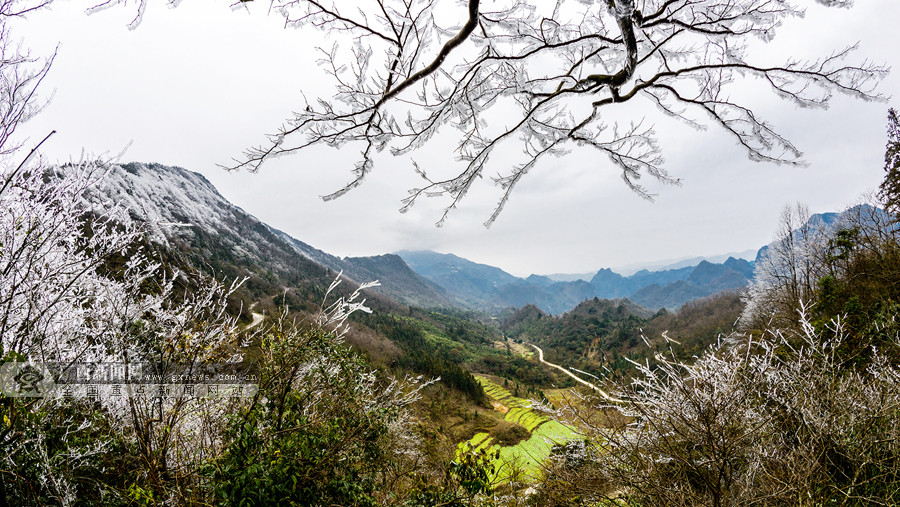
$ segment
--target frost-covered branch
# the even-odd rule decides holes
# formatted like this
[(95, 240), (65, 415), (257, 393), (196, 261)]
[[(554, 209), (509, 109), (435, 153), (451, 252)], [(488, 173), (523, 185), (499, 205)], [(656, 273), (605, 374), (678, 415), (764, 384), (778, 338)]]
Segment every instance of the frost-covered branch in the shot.
[(371, 309), (365, 306), (365, 299), (360, 299), (363, 290), (373, 287), (381, 285), (377, 280), (359, 285), (350, 296), (340, 296), (333, 302), (329, 303), (328, 298), (342, 282), (342, 272), (340, 272), (332, 282), (325, 294), (319, 314), (316, 318), (315, 324), (330, 331), (340, 338), (348, 331), (349, 327), (347, 320), (354, 312), (359, 311), (366, 313), (371, 313)]
[[(269, 159), (317, 145), (359, 147), (360, 155), (349, 184), (324, 197), (331, 200), (360, 185), (374, 168), (380, 151), (401, 155), (434, 146), (439, 132), (451, 131), (460, 168), (447, 163), (413, 164), (426, 183), (411, 190), (401, 209), (406, 210), (422, 196), (444, 196), (448, 202), (439, 225), (481, 177), (496, 172), (492, 180), (501, 187), (501, 197), (486, 226), (496, 220), (518, 182), (550, 155), (563, 157), (569, 147), (581, 146), (599, 150), (622, 175), (628, 187), (647, 199), (654, 196), (637, 181), (644, 175), (666, 183), (678, 182), (664, 170), (652, 120), (634, 116), (623, 124), (607, 115), (612, 105), (651, 101), (664, 113), (697, 128), (716, 127), (730, 134), (753, 161), (801, 164), (801, 151), (750, 108), (738, 85), (750, 84), (804, 107), (825, 107), (835, 93), (867, 100), (882, 100), (875, 87), (888, 68), (868, 62), (845, 64), (855, 47), (839, 48), (807, 62), (789, 57), (780, 62), (760, 61), (750, 53), (751, 44), (771, 41), (784, 20), (804, 14), (800, 4), (787, 0), (670, 0), (537, 3), (517, 0), (496, 5), (470, 0), (452, 5), (432, 0), (375, 0), (350, 7), (333, 1), (283, 0), (272, 3), (289, 25), (321, 32), (328, 44), (320, 47), (322, 69), (333, 79), (333, 93), (305, 102), (265, 144), (249, 150), (231, 166), (256, 171)], [(492, 156), (499, 148), (518, 145), (521, 156), (501, 161)], [(824, 6), (847, 7), (847, 1), (819, 1)]]
[(873, 346), (849, 362), (845, 346), (850, 337), (840, 317), (817, 329), (802, 306), (798, 322), (793, 330), (771, 328), (762, 336), (733, 335), (711, 347), (692, 364), (659, 354), (655, 361), (640, 365), (633, 380), (617, 380), (619, 404), (600, 403), (593, 411), (585, 408), (594, 400), (570, 403), (569, 410), (581, 417), (573, 422), (586, 430), (597, 448), (570, 446), (556, 456), (557, 464), (550, 472), (589, 488), (578, 493), (597, 500), (618, 496), (646, 505), (739, 505), (791, 503), (803, 495), (815, 503), (839, 502), (852, 497), (852, 503), (890, 504), (900, 483), (896, 439), (900, 434), (900, 371), (892, 360), (900, 350), (900, 342), (893, 317), (878, 324), (888, 354)]

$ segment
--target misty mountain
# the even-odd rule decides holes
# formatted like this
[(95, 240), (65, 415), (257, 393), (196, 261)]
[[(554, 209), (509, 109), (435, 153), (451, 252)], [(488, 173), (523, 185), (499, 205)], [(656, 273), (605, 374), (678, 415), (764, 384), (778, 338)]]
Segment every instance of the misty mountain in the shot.
[(677, 309), (686, 302), (708, 295), (708, 292), (685, 280), (680, 280), (661, 286), (655, 283), (642, 287), (629, 296), (633, 301), (649, 308), (658, 308)]
[(397, 253), (419, 274), (446, 289), (462, 304), (488, 311), (495, 311), (504, 307), (520, 307), (532, 305), (549, 314), (560, 314), (570, 310), (583, 301), (594, 298), (611, 299), (627, 298), (632, 302), (654, 310), (661, 308), (676, 309), (688, 301), (727, 290), (745, 287), (753, 275), (753, 264), (745, 260), (731, 257), (719, 264), (703, 260), (696, 265), (658, 271), (641, 270), (629, 276), (624, 276), (607, 268), (599, 270), (590, 280), (556, 281), (546, 276), (532, 275), (524, 279), (516, 277), (496, 267), (475, 263), (454, 255), (425, 251), (414, 252), (403, 251)]
[(644, 287), (652, 285), (658, 285), (662, 286), (679, 281), (687, 279), (696, 266), (689, 266), (684, 268), (656, 271), (640, 270), (627, 278), (607, 268), (599, 270), (590, 282), (597, 290), (597, 296), (603, 298), (615, 298), (626, 297)]
[(445, 289), (456, 297), (458, 303), (469, 308), (492, 309), (504, 306), (511, 306), (493, 301), (498, 288), (511, 284), (524, 283), (523, 290), (528, 291), (531, 285), (499, 268), (470, 261), (452, 254), (442, 254), (430, 251), (401, 251), (396, 253), (418, 274)]
[(493, 266), (476, 263), (452, 254), (445, 254), (429, 251), (401, 251), (396, 254), (403, 258), (410, 267), (423, 277), (439, 285), (455, 296), (457, 303), (466, 307), (489, 312), (495, 312), (506, 307), (520, 307), (530, 304), (536, 305), (544, 311), (552, 313), (561, 313), (571, 308), (579, 302), (595, 296), (595, 291), (591, 284), (583, 280), (567, 282), (559, 282), (543, 276), (533, 275), (524, 280)]
[[(525, 279), (526, 282), (535, 285), (542, 287), (548, 287), (561, 280), (555, 280), (547, 276), (538, 275), (532, 274)], [(563, 280), (566, 281), (575, 281), (581, 278), (577, 278), (573, 280)]]
[(401, 257), (418, 273), (433, 281), (440, 280), (440, 285), (457, 292), (474, 289), (484, 291), (521, 280), (497, 267), (476, 263), (452, 254), (445, 254), (429, 251), (401, 251), (396, 253)]
[(393, 254), (365, 257), (354, 257), (340, 258), (317, 249), (277, 229), (268, 226), (272, 232), (293, 248), (299, 254), (336, 272), (340, 272), (357, 283), (362, 283), (378, 280), (381, 284), (378, 291), (396, 300), (410, 305), (426, 307), (443, 306), (453, 306), (452, 297), (445, 289), (421, 276), (411, 269), (402, 258)]
[[(322, 251), (262, 222), (226, 200), (204, 176), (179, 168), (153, 164), (132, 163), (114, 167), (104, 183), (103, 191), (113, 200), (127, 207), (136, 218), (147, 221), (152, 240), (181, 252), (192, 265), (204, 267), (221, 277), (247, 277), (248, 301), (258, 294), (278, 292), (277, 284), (284, 283), (314, 294), (338, 272), (356, 283), (378, 280), (383, 284), (376, 291), (402, 303), (425, 307), (457, 306), (494, 312), (507, 307), (520, 307), (531, 304), (550, 314), (560, 314), (591, 298), (625, 299), (654, 310), (661, 308), (676, 309), (687, 301), (725, 290), (744, 287), (752, 276), (752, 264), (742, 259), (729, 258), (723, 263), (701, 261), (697, 265), (656, 271), (642, 270), (626, 277), (609, 269), (601, 269), (589, 280), (558, 281), (546, 276), (533, 275), (523, 279), (510, 274), (497, 267), (476, 263), (455, 255), (424, 251), (408, 251), (369, 257), (340, 258)], [(825, 223), (835, 221), (832, 213), (819, 218)]]
[(582, 280), (589, 281), (594, 274), (595, 273), (578, 273), (574, 274), (570, 273), (553, 273), (555, 274), (539, 275), (531, 275), (534, 276), (542, 276), (548, 278), (553, 281), (557, 282), (562, 281), (573, 281)]

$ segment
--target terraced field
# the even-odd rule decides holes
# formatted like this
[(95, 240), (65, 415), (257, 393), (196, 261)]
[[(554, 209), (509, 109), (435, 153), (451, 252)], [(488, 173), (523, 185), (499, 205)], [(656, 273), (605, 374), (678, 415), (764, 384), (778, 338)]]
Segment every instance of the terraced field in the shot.
[(534, 482), (540, 478), (541, 465), (549, 456), (553, 445), (578, 438), (578, 434), (570, 428), (532, 409), (530, 401), (513, 396), (501, 386), (484, 377), (475, 375), (477, 379), (482, 385), (486, 394), (506, 409), (504, 420), (522, 425), (531, 433), (531, 437), (513, 446), (502, 446), (494, 442), (494, 438), (488, 433), (478, 433), (469, 440), (459, 444), (458, 451), (463, 451), (469, 446), (474, 449), (495, 452), (499, 449), (499, 456), (495, 462), (496, 471), (494, 479), (497, 483), (508, 481), (511, 477), (521, 474), (518, 479), (527, 482)]

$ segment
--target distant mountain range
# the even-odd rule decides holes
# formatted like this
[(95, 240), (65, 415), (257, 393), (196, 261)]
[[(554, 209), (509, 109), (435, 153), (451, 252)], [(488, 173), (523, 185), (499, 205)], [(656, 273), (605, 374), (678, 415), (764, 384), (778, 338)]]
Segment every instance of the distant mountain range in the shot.
[(341, 258), (328, 254), (292, 237), (286, 233), (271, 227), (267, 226), (276, 235), (292, 247), (299, 254), (336, 272), (340, 272), (357, 283), (378, 280), (381, 284), (376, 290), (402, 303), (423, 307), (446, 306), (453, 306), (452, 297), (447, 290), (414, 272), (401, 257), (392, 254), (364, 257), (353, 257)]
[(730, 257), (722, 263), (713, 263), (704, 260), (693, 266), (657, 271), (641, 270), (629, 276), (623, 276), (608, 269), (601, 269), (590, 280), (556, 281), (547, 276), (533, 275), (523, 279), (512, 275), (496, 267), (476, 263), (454, 255), (427, 251), (399, 251), (399, 255), (418, 273), (454, 295), (458, 304), (487, 311), (495, 311), (504, 307), (520, 307), (531, 304), (554, 315), (568, 311), (584, 300), (596, 297), (607, 299), (624, 298), (653, 310), (661, 308), (676, 309), (688, 301), (731, 289), (745, 287), (753, 275), (753, 263)]
[[(555, 274), (550, 276), (532, 275), (525, 278), (516, 277), (496, 267), (475, 263), (451, 254), (443, 254), (430, 251), (405, 251), (397, 252), (413, 269), (425, 278), (446, 289), (458, 304), (492, 312), (504, 307), (521, 307), (530, 304), (545, 312), (556, 314), (570, 311), (581, 302), (595, 297), (603, 299), (625, 299), (654, 311), (658, 309), (677, 310), (687, 302), (729, 290), (737, 290), (747, 286), (753, 277), (755, 263), (767, 251), (768, 245), (757, 250), (753, 262), (744, 258), (753, 256), (753, 251), (740, 252), (732, 256), (687, 259), (670, 263), (657, 270), (642, 269), (626, 276), (605, 267), (592, 276)], [(806, 228), (827, 230), (842, 226), (845, 218), (856, 216), (887, 223), (891, 218), (882, 210), (863, 204), (844, 211), (815, 214), (809, 217)]]
[(657, 271), (662, 271), (698, 265), (700, 262), (705, 261), (715, 264), (722, 263), (730, 257), (737, 259), (755, 260), (758, 249), (750, 249), (740, 252), (733, 252), (725, 254), (709, 256), (687, 258), (676, 260), (670, 260), (647, 264), (648, 263), (633, 264), (611, 268), (615, 271), (626, 276), (633, 274), (640, 270)]
[[(129, 163), (113, 167), (101, 190), (111, 199), (128, 207), (136, 218), (147, 222), (153, 240), (179, 252), (195, 265), (200, 264), (225, 277), (250, 277), (244, 289), (250, 301), (255, 294), (281, 290), (271, 284), (288, 284), (313, 294), (339, 272), (356, 283), (379, 280), (382, 284), (377, 291), (400, 303), (423, 307), (461, 307), (495, 313), (505, 308), (533, 305), (550, 314), (565, 313), (587, 299), (626, 299), (653, 311), (662, 308), (676, 310), (689, 301), (725, 291), (744, 288), (752, 278), (754, 262), (730, 256), (721, 263), (703, 259), (692, 265), (669, 264), (669, 268), (652, 271), (646, 269), (624, 276), (609, 269), (602, 269), (592, 275), (564, 275), (516, 277), (496, 267), (473, 262), (455, 255), (424, 251), (405, 251), (377, 256), (340, 258), (322, 251), (262, 222), (222, 197), (205, 177), (184, 169), (156, 164)], [(810, 218), (816, 225), (833, 226), (840, 218), (840, 213), (826, 213)]]

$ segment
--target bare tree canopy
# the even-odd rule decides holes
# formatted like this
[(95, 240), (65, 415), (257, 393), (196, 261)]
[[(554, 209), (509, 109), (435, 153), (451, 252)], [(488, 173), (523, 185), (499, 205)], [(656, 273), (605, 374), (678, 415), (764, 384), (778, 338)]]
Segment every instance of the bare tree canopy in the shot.
[[(888, 69), (872, 62), (845, 63), (854, 46), (822, 51), (821, 59), (800, 60), (787, 55), (781, 62), (761, 61), (750, 51), (753, 41), (768, 42), (786, 19), (803, 16), (803, 2), (786, 0), (615, 0), (499, 1), (373, 0), (352, 3), (316, 0), (272, 0), (272, 9), (284, 15), (286, 25), (321, 31), (320, 63), (333, 79), (333, 95), (303, 98), (303, 103), (265, 144), (246, 151), (233, 167), (257, 171), (268, 159), (320, 144), (340, 149), (350, 144), (361, 150), (350, 183), (323, 199), (333, 199), (360, 185), (373, 168), (376, 154), (386, 148), (394, 155), (408, 154), (430, 143), (452, 143), (461, 165), (448, 173), (446, 167), (412, 164), (423, 180), (403, 201), (404, 212), (422, 196), (443, 196), (448, 202), (438, 226), (481, 177), (490, 175), (503, 194), (485, 226), (495, 221), (519, 181), (542, 159), (580, 146), (599, 151), (620, 171), (627, 186), (648, 200), (654, 196), (638, 180), (646, 174), (666, 183), (678, 182), (664, 168), (656, 129), (645, 117), (640, 102), (655, 104), (661, 112), (700, 130), (713, 126), (731, 135), (753, 161), (801, 164), (801, 152), (749, 106), (749, 85), (760, 87), (801, 107), (825, 107), (833, 94), (840, 93), (867, 100), (883, 99), (875, 88)], [(815, 0), (828, 7), (849, 7), (852, 0)], [(521, 156), (510, 157), (509, 145)], [(110, 0), (100, 6), (126, 2)]]

